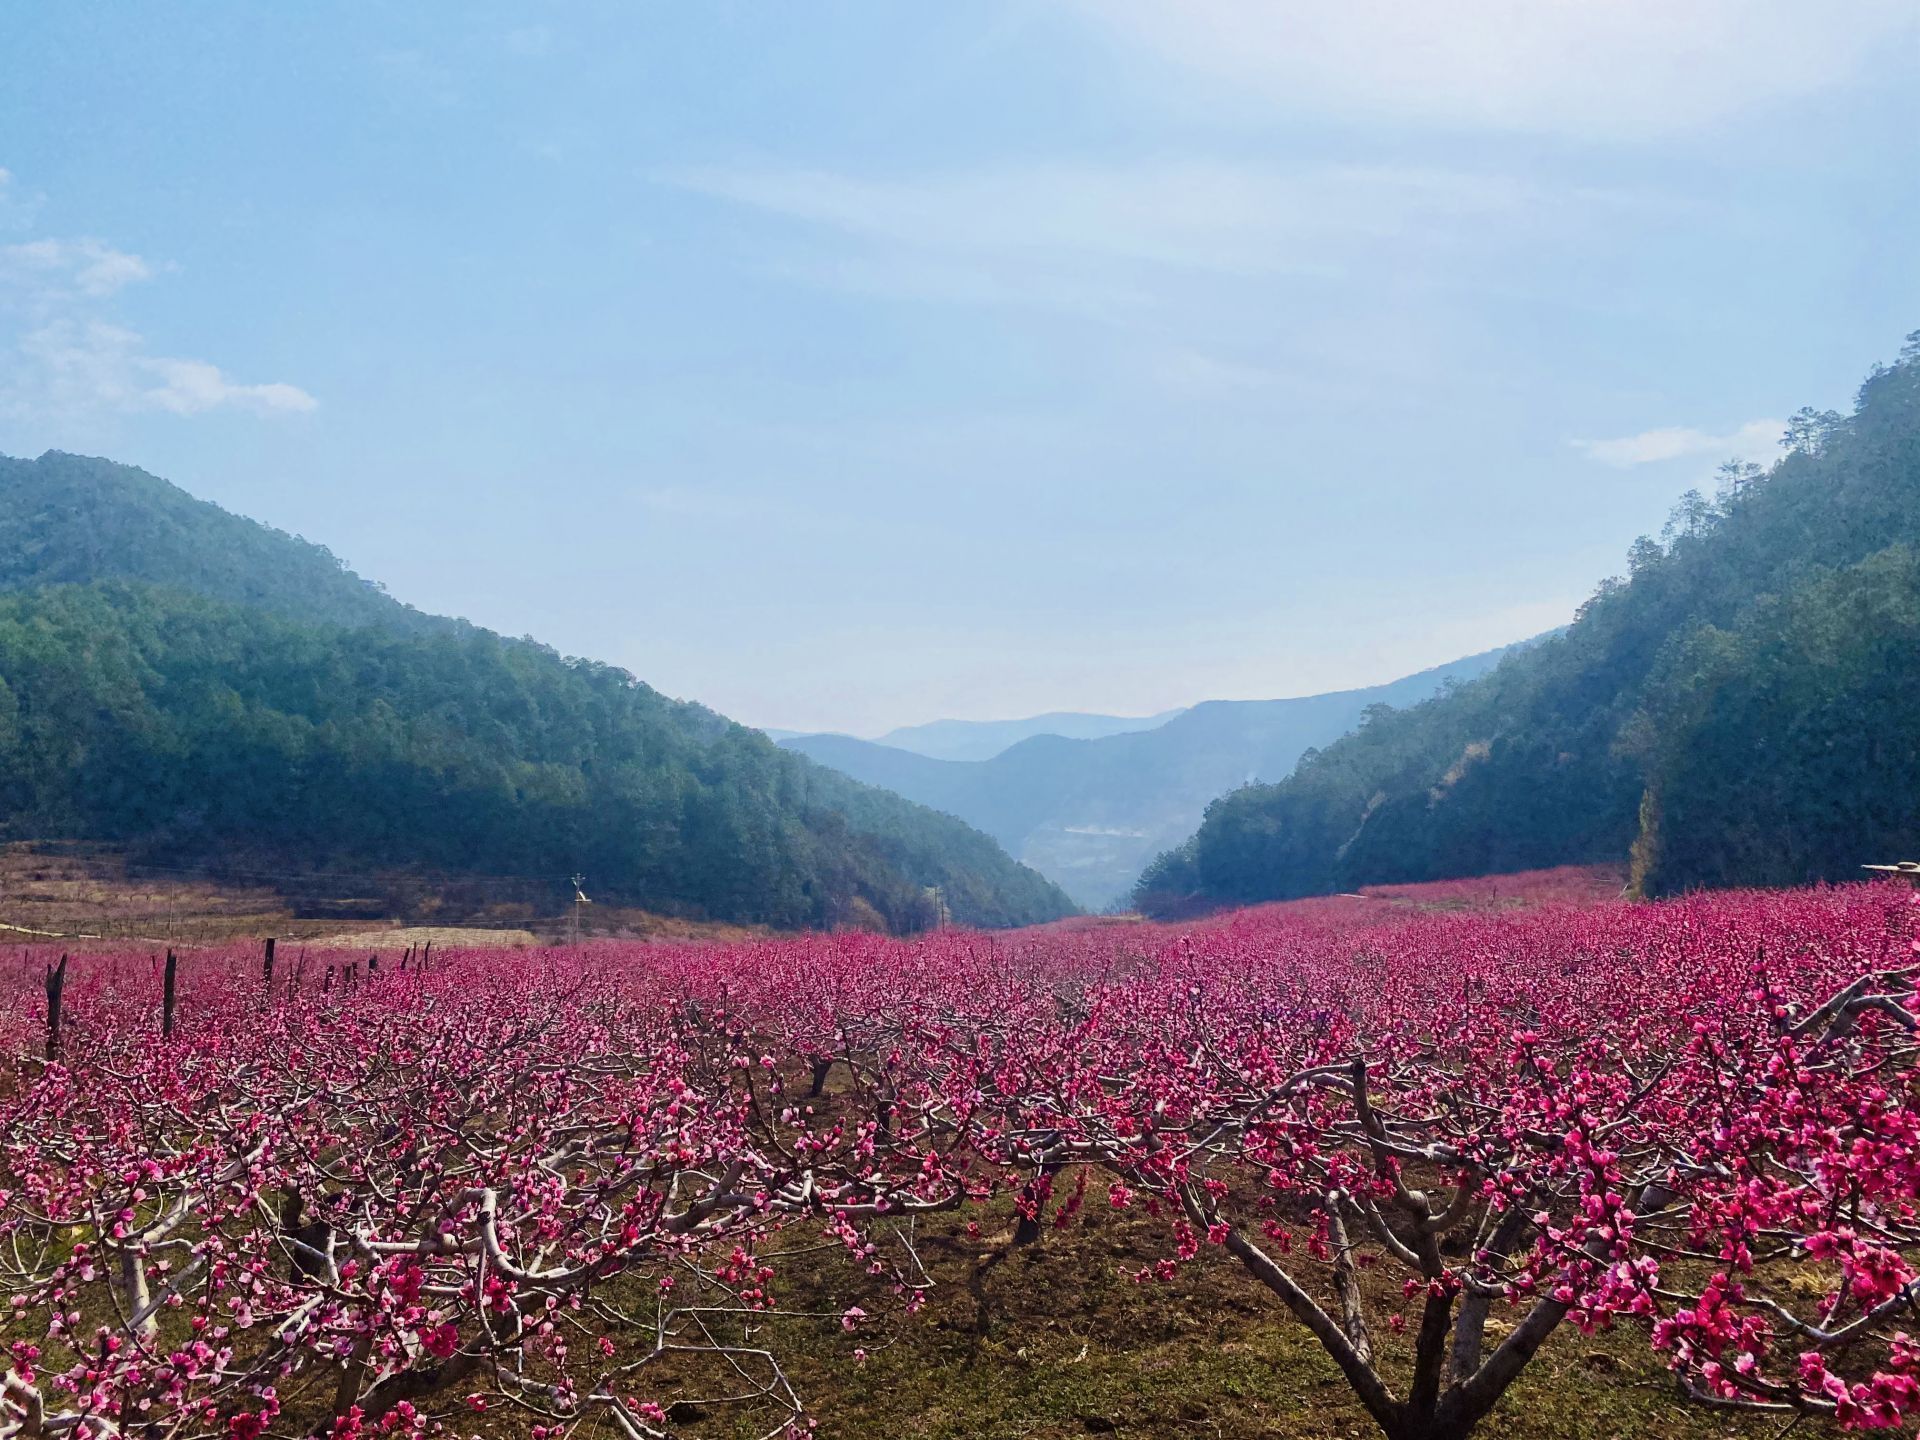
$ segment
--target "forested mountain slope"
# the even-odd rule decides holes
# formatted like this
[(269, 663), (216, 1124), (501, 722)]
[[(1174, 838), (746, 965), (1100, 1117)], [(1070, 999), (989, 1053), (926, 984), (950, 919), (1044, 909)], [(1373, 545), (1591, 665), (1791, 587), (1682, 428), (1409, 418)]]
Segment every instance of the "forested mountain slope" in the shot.
[(347, 625), (378, 623), (418, 628), (456, 624), (407, 607), (353, 572), (325, 548), (229, 512), (140, 469), (102, 459), (50, 451), (33, 460), (0, 456), (0, 591), (107, 580), (144, 582), (268, 609), (291, 618)]
[[(961, 822), (828, 771), (703, 708), (663, 697), (625, 672), (401, 607), (317, 548), (230, 515), (131, 468), (55, 455), (34, 462), (0, 461), (0, 596), (0, 837), (114, 840), (149, 858), (363, 872), (388, 868), (554, 880), (583, 869), (601, 898), (675, 914), (788, 927), (876, 922), (904, 931), (933, 922), (936, 886), (953, 920), (980, 925), (1024, 925), (1072, 913), (1063, 893)], [(136, 583), (155, 570), (174, 587)]]
[(1371, 705), (1412, 703), (1492, 668), (1502, 651), (1467, 658), (1380, 686), (1283, 700), (1204, 702), (1154, 728), (1090, 739), (1035, 735), (982, 762), (940, 760), (844, 735), (804, 736), (781, 743), (868, 784), (881, 785), (985, 830), (1023, 861), (1056, 881), (1081, 905), (1097, 909), (1123, 897), (1151, 856), (1193, 831), (1210, 799), (1251, 780), (1284, 776), (1308, 748), (1329, 743), (1358, 724)]
[(1920, 854), (1920, 336), (1912, 337), (1894, 366), (1875, 368), (1850, 415), (1801, 411), (1788, 431), (1788, 451), (1770, 472), (1730, 466), (1718, 496), (1687, 495), (1660, 539), (1637, 542), (1626, 578), (1606, 581), (1564, 633), (1505, 661), (1487, 678), (1410, 709), (1374, 713), (1356, 733), (1308, 757), (1281, 783), (1245, 788), (1216, 801), (1191, 843), (1161, 857), (1143, 877), (1136, 898), (1150, 908), (1307, 895), (1356, 887), (1632, 856), (1635, 884), (1653, 894), (1705, 885), (1790, 883), (1855, 877), (1862, 862)]

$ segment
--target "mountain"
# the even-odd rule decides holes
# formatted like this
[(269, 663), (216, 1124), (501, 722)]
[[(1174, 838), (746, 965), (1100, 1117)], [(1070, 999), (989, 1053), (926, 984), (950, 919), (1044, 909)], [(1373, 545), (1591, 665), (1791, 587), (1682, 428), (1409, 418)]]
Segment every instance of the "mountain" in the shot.
[(1102, 908), (1123, 897), (1153, 854), (1189, 835), (1212, 798), (1252, 780), (1284, 776), (1310, 747), (1329, 743), (1359, 723), (1372, 705), (1408, 705), (1492, 668), (1504, 651), (1492, 651), (1380, 686), (1295, 699), (1205, 702), (1154, 728), (1084, 740), (1038, 734), (980, 762), (935, 759), (886, 745), (839, 735), (803, 736), (783, 745), (868, 784), (879, 785), (964, 820), (994, 837), (1019, 859), (1051, 878), (1083, 907)]
[(1257, 900), (1593, 860), (1631, 859), (1634, 885), (1645, 894), (1716, 885), (1772, 885), (1858, 878), (1861, 863), (1920, 857), (1920, 451), (1920, 333), (1892, 366), (1873, 369), (1850, 413), (1800, 411), (1771, 470), (1729, 464), (1718, 496), (1686, 495), (1661, 536), (1633, 546), (1627, 578), (1606, 581), (1564, 633), (1507, 660), (1482, 680), (1405, 711), (1375, 714), (1356, 733), (1316, 753), (1280, 783), (1227, 794), (1210, 808), (1193, 841), (1155, 861), (1138, 893), (1147, 908)]
[[(898, 728), (876, 738), (875, 743), (937, 759), (968, 761), (989, 760), (1019, 742), (1036, 736), (1054, 736), (1070, 739), (1092, 739), (1156, 728), (1183, 713), (1179, 708), (1144, 717), (1125, 717), (1078, 712), (1056, 712), (1006, 721), (940, 720)], [(790, 735), (774, 735), (776, 739), (798, 738)]]
[(55, 454), (34, 461), (0, 460), (0, 837), (111, 840), (148, 858), (369, 874), (392, 869), (512, 879), (555, 889), (576, 868), (589, 874), (595, 897), (670, 913), (787, 927), (863, 924), (914, 930), (946, 911), (962, 924), (1017, 925), (1058, 918), (1074, 908), (1059, 890), (963, 823), (819, 767), (711, 711), (662, 696), (623, 671), (402, 607), (320, 548), (221, 511), (131, 467)]
[(414, 629), (459, 624), (424, 614), (391, 598), (377, 583), (360, 578), (324, 547), (229, 512), (143, 470), (101, 459), (49, 451), (34, 461), (0, 456), (0, 592), (108, 580), (141, 582), (262, 608), (287, 617), (340, 625), (379, 624)]

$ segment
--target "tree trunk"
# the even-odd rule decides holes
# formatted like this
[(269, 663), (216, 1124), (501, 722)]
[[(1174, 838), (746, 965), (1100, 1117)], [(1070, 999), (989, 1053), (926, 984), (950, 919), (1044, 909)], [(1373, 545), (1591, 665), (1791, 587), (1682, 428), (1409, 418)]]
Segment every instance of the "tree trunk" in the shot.
[(171, 1039), (174, 1030), (176, 997), (176, 981), (177, 961), (175, 953), (170, 948), (166, 955), (163, 989), (162, 1039)]
[(62, 1004), (65, 979), (69, 957), (63, 954), (57, 967), (51, 966), (46, 967), (47, 1026), (45, 1058), (50, 1062), (56, 1059), (60, 1050), (62, 1034)]

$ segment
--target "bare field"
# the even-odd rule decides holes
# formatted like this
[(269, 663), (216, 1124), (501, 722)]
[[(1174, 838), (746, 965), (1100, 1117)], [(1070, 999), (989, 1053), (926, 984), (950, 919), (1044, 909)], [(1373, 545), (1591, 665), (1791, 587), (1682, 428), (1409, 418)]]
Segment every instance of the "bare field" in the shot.
[[(522, 947), (561, 942), (571, 935), (572, 918), (525, 903), (475, 903), (466, 897), (474, 882), (454, 880), (442, 891), (416, 877), (333, 879), (328, 877), (228, 878), (132, 860), (111, 847), (63, 841), (17, 841), (0, 845), (0, 944), (69, 940), (126, 940), (157, 944), (204, 945), (271, 936), (321, 947), (403, 946), (431, 942), (440, 947)], [(582, 907), (581, 936), (658, 940), (745, 939), (767, 932), (746, 927), (666, 916), (635, 908), (601, 905)]]
[(534, 946), (541, 943), (539, 935), (528, 929), (448, 926), (400, 926), (367, 928), (305, 939), (304, 943), (314, 948), (363, 948), (370, 940), (382, 945), (406, 947), (428, 944), (443, 948), (513, 948)]

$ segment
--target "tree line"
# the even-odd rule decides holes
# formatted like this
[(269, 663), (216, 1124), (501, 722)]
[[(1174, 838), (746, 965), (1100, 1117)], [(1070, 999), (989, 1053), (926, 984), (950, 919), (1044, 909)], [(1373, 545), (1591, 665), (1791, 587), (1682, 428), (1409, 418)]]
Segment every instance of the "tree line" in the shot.
[(1634, 886), (1651, 895), (1710, 885), (1785, 884), (1856, 877), (1861, 862), (1920, 851), (1920, 336), (1920, 332), (1892, 365), (1873, 369), (1849, 414), (1803, 409), (1790, 424), (1776, 465), (1726, 465), (1717, 494), (1687, 493), (1662, 532), (1631, 547), (1627, 576), (1605, 580), (1566, 630), (1506, 659), (1492, 674), (1405, 710), (1374, 708), (1352, 734), (1304, 757), (1285, 781), (1236, 790), (1215, 800), (1193, 839), (1156, 859), (1136, 885), (1135, 902), (1151, 912), (1342, 891), (1364, 884), (1416, 881), (1630, 857)]
[(977, 925), (1028, 924), (1072, 912), (1061, 892), (963, 823), (836, 775), (701, 707), (667, 699), (622, 670), (467, 626), (345, 626), (303, 622), (259, 608), (119, 580), (32, 589), (0, 597), (0, 835), (116, 841), (136, 855), (241, 867), (271, 862), (345, 871), (398, 867), (510, 876), (592, 875), (603, 898), (668, 913), (784, 927), (878, 924), (903, 932), (934, 923), (940, 894), (954, 920)]

